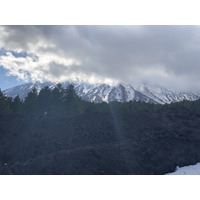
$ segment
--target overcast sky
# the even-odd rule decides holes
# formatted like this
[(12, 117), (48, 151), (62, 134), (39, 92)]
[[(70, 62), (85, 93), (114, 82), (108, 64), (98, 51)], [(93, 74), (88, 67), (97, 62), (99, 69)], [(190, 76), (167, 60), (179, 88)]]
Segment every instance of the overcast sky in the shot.
[(118, 81), (126, 83), (144, 82), (150, 82), (164, 86), (170, 89), (179, 90), (200, 90), (200, 26), (0, 26), (0, 73), (1, 89), (10, 86), (8, 80), (13, 81), (13, 76), (21, 82), (40, 81), (45, 81), (60, 82), (68, 80), (79, 80), (93, 82), (104, 82), (109, 83)]

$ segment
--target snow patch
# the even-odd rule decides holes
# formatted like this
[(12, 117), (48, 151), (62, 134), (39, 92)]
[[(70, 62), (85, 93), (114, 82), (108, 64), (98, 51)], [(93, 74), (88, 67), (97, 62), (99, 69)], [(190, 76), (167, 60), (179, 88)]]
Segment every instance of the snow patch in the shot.
[(200, 175), (200, 163), (195, 164), (197, 165), (191, 165), (183, 167), (178, 167), (177, 165), (175, 172), (166, 174), (167, 175)]

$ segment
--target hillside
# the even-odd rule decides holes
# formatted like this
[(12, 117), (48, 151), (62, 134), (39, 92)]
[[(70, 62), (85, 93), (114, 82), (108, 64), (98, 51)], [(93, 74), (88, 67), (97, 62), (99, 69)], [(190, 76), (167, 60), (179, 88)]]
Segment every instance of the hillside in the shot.
[(184, 166), (194, 164), (200, 161), (200, 100), (192, 102), (186, 101), (165, 105), (153, 104), (138, 102), (122, 102), (102, 103), (96, 104), (81, 100), (76, 94), (72, 85), (64, 89), (60, 85), (51, 90), (47, 87), (40, 91), (39, 96), (34, 88), (29, 94), (23, 102), (17, 97), (13, 100), (1, 94), (0, 99), (2, 107), (0, 109), (0, 174), (164, 174), (175, 171), (176, 166)]

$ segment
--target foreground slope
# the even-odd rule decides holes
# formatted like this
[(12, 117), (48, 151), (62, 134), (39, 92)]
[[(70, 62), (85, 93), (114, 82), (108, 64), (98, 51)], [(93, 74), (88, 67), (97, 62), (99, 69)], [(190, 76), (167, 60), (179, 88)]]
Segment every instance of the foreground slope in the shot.
[(184, 166), (194, 164), (200, 161), (200, 101), (192, 102), (182, 102), (169, 105), (159, 105), (136, 102), (120, 103), (108, 103), (94, 104), (89, 102), (79, 101), (78, 105), (81, 104), (82, 108), (76, 111), (76, 105), (68, 108), (72, 108), (70, 114), (67, 108), (63, 114), (58, 109), (59, 105), (51, 112), (41, 112), (43, 107), (39, 109), (32, 108), (31, 112), (23, 112), (0, 115), (0, 174), (164, 174), (175, 171), (176, 166)]

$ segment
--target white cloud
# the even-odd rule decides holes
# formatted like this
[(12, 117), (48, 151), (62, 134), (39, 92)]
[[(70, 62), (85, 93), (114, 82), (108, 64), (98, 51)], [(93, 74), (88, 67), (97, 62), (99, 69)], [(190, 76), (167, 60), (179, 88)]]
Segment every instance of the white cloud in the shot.
[(59, 57), (53, 54), (38, 56), (40, 58), (36, 61), (35, 62), (31, 56), (23, 57), (16, 57), (11, 54), (13, 53), (7, 52), (6, 55), (1, 56), (0, 59), (0, 65), (2, 65), (5, 69), (9, 70), (9, 74), (12, 75), (16, 76), (23, 80), (27, 81), (31, 79), (33, 81), (37, 81), (48, 80), (48, 78), (51, 78), (50, 82), (51, 81), (55, 81), (56, 79), (56, 75), (54, 78), (53, 74), (49, 75), (51, 73), (50, 70), (50, 65), (52, 62), (56, 65), (61, 65), (63, 66), (63, 70), (67, 69), (73, 66), (79, 66), (81, 62), (72, 58), (68, 58)]
[[(24, 51), (29, 55), (23, 59), (23, 57), (17, 58), (10, 53), (5, 56), (0, 56), (0, 64), (12, 74), (23, 80), (30, 81), (46, 81), (61, 82), (69, 79), (74, 80), (79, 79), (79, 80), (95, 82), (111, 82), (116, 80), (131, 83), (135, 81), (151, 81), (172, 88), (176, 87), (182, 90), (193, 87), (200, 87), (199, 75), (200, 71), (199, 62), (200, 64), (200, 29), (195, 26), (5, 26), (0, 28), (0, 46), (9, 51), (15, 51), (17, 52)], [(34, 55), (39, 59), (32, 59)]]
[(32, 81), (34, 82), (39, 81), (41, 82), (46, 81), (57, 82), (61, 82), (69, 80), (76, 80), (87, 81), (92, 83), (99, 82), (111, 82), (111, 80), (107, 78), (102, 78), (92, 73), (89, 78), (88, 75), (83, 72), (78, 72), (82, 70), (77, 69), (81, 66), (81, 61), (70, 58), (65, 58), (57, 56), (51, 53), (39, 56), (37, 55), (39, 58), (36, 62), (31, 56), (23, 57), (15, 57), (12, 53), (8, 52), (6, 54), (0, 57), (0, 63), (4, 68), (8, 70), (8, 75), (18, 76), (16, 77), (27, 82)]

